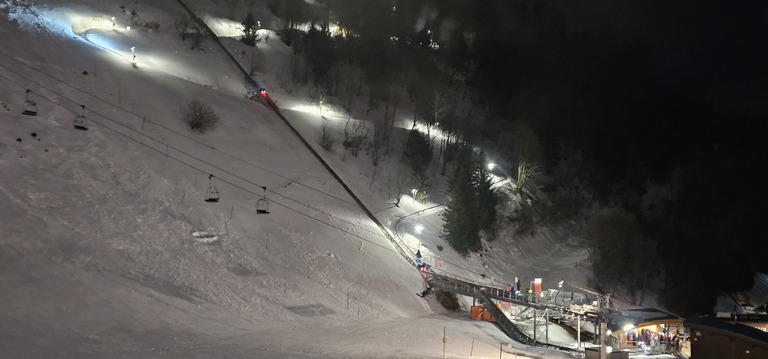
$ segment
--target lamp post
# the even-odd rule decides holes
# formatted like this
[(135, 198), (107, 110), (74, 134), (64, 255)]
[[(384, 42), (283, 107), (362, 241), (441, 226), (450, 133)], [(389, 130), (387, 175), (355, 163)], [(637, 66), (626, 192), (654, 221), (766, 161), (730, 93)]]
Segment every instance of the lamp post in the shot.
[(581, 336), (580, 338), (581, 330), (581, 315), (577, 316), (577, 338), (578, 348), (580, 351), (581, 347)]
[(420, 237), (420, 235), (424, 228), (422, 225), (418, 224), (415, 226), (415, 230), (417, 234), (417, 239), (418, 239), (420, 244), (421, 244)]

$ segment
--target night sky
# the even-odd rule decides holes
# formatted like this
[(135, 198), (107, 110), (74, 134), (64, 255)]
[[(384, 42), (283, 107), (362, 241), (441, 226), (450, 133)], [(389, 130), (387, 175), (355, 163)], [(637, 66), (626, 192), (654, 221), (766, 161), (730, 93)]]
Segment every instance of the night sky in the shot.
[[(696, 298), (687, 303), (672, 306), (684, 312), (707, 312), (713, 295), (751, 287), (751, 272), (768, 270), (768, 247), (765, 233), (766, 215), (766, 179), (768, 118), (768, 3), (763, 1), (686, 1), (610, 1), (566, 1), (553, 3), (562, 11), (570, 29), (598, 36), (611, 37), (621, 44), (638, 44), (647, 55), (645, 77), (638, 82), (628, 81), (625, 86), (641, 86), (658, 91), (649, 103), (652, 108), (642, 126), (647, 130), (634, 132), (630, 140), (643, 143), (642, 135), (648, 140), (643, 149), (658, 146), (664, 150), (656, 156), (634, 156), (639, 162), (660, 161), (662, 166), (645, 166), (652, 171), (657, 170), (656, 183), (662, 183), (683, 170), (689, 173), (680, 177), (676, 191), (677, 203), (667, 208), (667, 221), (651, 220), (653, 226), (666, 221), (667, 230), (645, 233), (660, 242), (662, 260), (668, 262), (682, 259), (680, 266), (667, 265), (668, 287), (693, 279), (703, 298)], [(668, 272), (698, 273), (700, 280), (693, 275), (675, 275)], [(623, 124), (636, 129), (636, 124)], [(632, 105), (624, 110), (634, 110)]]
[(768, 20), (768, 3), (761, 1), (654, 1), (627, 2), (605, 1), (565, 1), (552, 3), (562, 9), (570, 27), (596, 33), (609, 33), (621, 41), (638, 41), (646, 44), (653, 67), (660, 75), (668, 78), (671, 82), (689, 80), (698, 88), (690, 90), (704, 93), (721, 108), (731, 110), (766, 110), (766, 81), (768, 74), (768, 36)]

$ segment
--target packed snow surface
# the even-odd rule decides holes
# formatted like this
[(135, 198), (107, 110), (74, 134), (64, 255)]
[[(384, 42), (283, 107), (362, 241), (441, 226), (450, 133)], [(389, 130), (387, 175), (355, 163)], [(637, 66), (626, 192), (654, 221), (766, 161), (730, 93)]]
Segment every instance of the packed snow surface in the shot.
[[(466, 311), (450, 313), (432, 299), (415, 296), (425, 288), (421, 277), (348, 194), (269, 107), (247, 99), (246, 80), (224, 51), (210, 40), (194, 51), (173, 29), (174, 16), (183, 10), (176, 1), (114, 3), (95, 0), (49, 0), (0, 2), (0, 119), (3, 129), (0, 139), (0, 214), (0, 357), (7, 358), (145, 358), (236, 357), (259, 358), (359, 358), (500, 357), (568, 357), (572, 354), (514, 343), (491, 323), (471, 321)], [(381, 192), (385, 164), (375, 172), (368, 159), (324, 151), (316, 144), (322, 123), (338, 115), (311, 111), (314, 105), (290, 84), (286, 64), (291, 52), (269, 29), (271, 40), (259, 42), (257, 51), (237, 42), (239, 25), (207, 0), (189, 0), (188, 6), (198, 9), (222, 39), (237, 60), (247, 64), (252, 50), (264, 58), (255, 79), (266, 86), (286, 117), (409, 251), (421, 250), (429, 261), (442, 260), (437, 270), (478, 281), (511, 283), (514, 277), (577, 280), (584, 278), (585, 252), (543, 238), (513, 247), (495, 246), (483, 257), (462, 258), (440, 241), (439, 209), (407, 216), (440, 203), (418, 203), (406, 196), (397, 208)], [(221, 119), (215, 129), (203, 135), (191, 132), (180, 119), (182, 110), (192, 98), (209, 103)], [(158, 22), (160, 28), (130, 27), (133, 10), (146, 22)], [(39, 114), (24, 116), (26, 89)], [(216, 186), (220, 202), (204, 202), (208, 186)], [(77, 115), (87, 118), (87, 132), (72, 128)], [(269, 200), (269, 214), (256, 214), (259, 199)], [(553, 330), (553, 339), (567, 341), (567, 336)], [(413, 230), (418, 222), (426, 229), (419, 234)]]

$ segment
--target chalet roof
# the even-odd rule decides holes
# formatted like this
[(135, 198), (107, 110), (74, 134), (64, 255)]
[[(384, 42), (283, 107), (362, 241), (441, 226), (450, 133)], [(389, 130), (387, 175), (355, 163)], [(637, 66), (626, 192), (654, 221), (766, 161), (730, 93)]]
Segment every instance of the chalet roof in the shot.
[(671, 313), (666, 312), (658, 309), (652, 308), (637, 308), (639, 309), (634, 309), (622, 311), (622, 314), (629, 317), (633, 317), (638, 319), (638, 323), (633, 323), (637, 325), (642, 323), (662, 320), (677, 319), (681, 318)]
[(740, 339), (768, 349), (768, 333), (762, 331), (758, 329), (745, 325), (711, 317), (691, 317), (684, 320), (684, 326), (694, 329), (700, 329)]
[(752, 289), (747, 292), (749, 296), (753, 306), (758, 307), (764, 305), (768, 302), (768, 274), (762, 273), (757, 273), (754, 277), (754, 285)]

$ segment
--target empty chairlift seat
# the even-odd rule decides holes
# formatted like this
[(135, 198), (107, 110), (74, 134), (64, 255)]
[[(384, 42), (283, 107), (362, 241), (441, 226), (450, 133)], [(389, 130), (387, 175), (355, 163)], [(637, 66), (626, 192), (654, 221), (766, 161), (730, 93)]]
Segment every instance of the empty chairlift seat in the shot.
[(215, 177), (211, 174), (210, 176), (209, 174), (209, 185), (206, 192), (205, 202), (219, 202), (219, 192), (216, 186), (212, 184), (212, 178)]
[(38, 111), (37, 110), (37, 105), (30, 97), (31, 90), (27, 89), (26, 92), (26, 96), (24, 104), (24, 108), (22, 112), (25, 115), (36, 116)]
[(73, 124), (75, 129), (84, 131), (88, 130), (88, 124), (87, 119), (85, 113), (85, 105), (81, 105), (82, 110), (81, 114), (79, 114), (75, 116)]
[(258, 199), (257, 204), (257, 213), (260, 214), (268, 214), (269, 212), (269, 204), (266, 198), (266, 187), (262, 187), (263, 191), (263, 195), (262, 198)]

